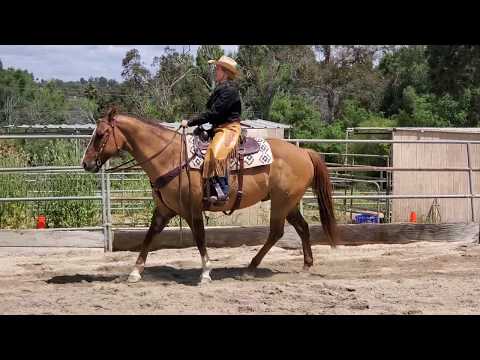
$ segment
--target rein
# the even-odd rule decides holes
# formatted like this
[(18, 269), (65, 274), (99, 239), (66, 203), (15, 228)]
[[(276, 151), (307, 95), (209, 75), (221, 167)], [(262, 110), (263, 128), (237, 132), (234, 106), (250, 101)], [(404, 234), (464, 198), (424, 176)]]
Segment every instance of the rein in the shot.
[[(189, 162), (192, 158), (188, 159), (187, 143), (186, 138), (186, 130), (184, 127), (181, 134), (180, 166), (179, 183), (179, 206), (181, 210), (181, 198), (182, 190), (181, 186), (182, 182), (181, 180), (182, 160), (182, 155), (185, 155), (187, 176), (188, 180), (188, 188), (190, 217), (193, 225), (193, 211), (191, 197), (191, 183)], [(174, 135), (162, 149), (140, 162), (124, 167), (126, 165), (134, 161), (136, 159), (132, 159), (112, 168), (105, 170), (105, 172), (110, 173), (120, 170), (122, 171), (130, 169), (134, 167), (142, 165), (150, 161), (165, 151), (172, 143), (177, 135), (179, 135), (178, 130), (183, 127), (179, 126), (175, 131)], [(109, 139), (110, 131), (105, 137), (100, 148), (96, 156), (95, 162), (99, 168), (104, 165), (105, 162), (101, 162), (99, 159)], [(111, 122), (100, 120), (106, 123), (112, 128), (111, 134), (112, 133), (118, 155), (121, 150), (118, 145), (115, 135), (115, 117)], [(183, 242), (183, 235), (182, 216), (180, 216), (180, 241)]]
[[(190, 168), (189, 164), (191, 159), (188, 159), (188, 154), (186, 136), (186, 130), (184, 127), (181, 134), (181, 145), (179, 167), (180, 165), (179, 184), (179, 206), (181, 210), (182, 198), (181, 196), (182, 192), (181, 182), (182, 177), (181, 173), (182, 167), (182, 155), (184, 155), (186, 162), (186, 170), (188, 181), (188, 193), (189, 197), (188, 200), (190, 213), (190, 217), (192, 225), (192, 232), (194, 231), (193, 227), (194, 227), (193, 211), (191, 197), (191, 187)], [(180, 215), (180, 220), (179, 224), (180, 230), (180, 241), (183, 245), (183, 231), (182, 218)]]
[[(140, 166), (152, 160), (158, 156), (166, 150), (171, 144), (175, 138), (178, 134), (178, 130), (182, 127), (180, 125), (175, 131), (174, 135), (166, 145), (159, 151), (155, 153), (146, 159), (142, 161), (126, 167), (122, 167), (136, 160), (132, 159), (112, 168), (105, 170), (106, 173), (111, 173), (115, 171), (122, 171), (131, 169), (137, 166)], [(98, 167), (102, 167), (105, 162), (100, 162), (99, 159), (101, 154), (109, 139), (110, 133), (108, 133), (103, 142), (98, 153), (97, 153), (95, 161)], [(113, 119), (112, 123), (102, 120), (99, 122), (104, 122), (108, 124), (112, 129), (113, 137), (117, 151), (117, 155), (121, 150), (118, 146), (115, 135), (115, 119)]]

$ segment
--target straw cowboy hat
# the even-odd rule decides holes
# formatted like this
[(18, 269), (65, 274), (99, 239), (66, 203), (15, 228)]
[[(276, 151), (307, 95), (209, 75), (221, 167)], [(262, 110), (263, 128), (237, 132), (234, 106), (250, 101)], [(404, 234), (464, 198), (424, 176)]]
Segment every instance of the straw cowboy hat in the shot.
[(228, 70), (236, 77), (239, 75), (239, 72), (237, 63), (231, 58), (226, 56), (222, 56), (219, 60), (209, 60), (208, 63), (210, 64), (214, 64), (219, 65)]

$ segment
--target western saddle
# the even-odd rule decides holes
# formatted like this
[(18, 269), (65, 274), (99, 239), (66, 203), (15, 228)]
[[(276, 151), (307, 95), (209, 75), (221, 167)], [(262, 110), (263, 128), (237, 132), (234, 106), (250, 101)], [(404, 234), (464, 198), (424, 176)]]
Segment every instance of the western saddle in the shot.
[[(152, 188), (156, 189), (157, 193), (161, 196), (158, 190), (165, 186), (178, 176), (181, 172), (194, 157), (194, 156), (198, 156), (203, 159), (204, 157), (204, 153), (207, 149), (213, 137), (213, 133), (200, 126), (193, 131), (194, 139), (194, 154), (191, 158), (184, 161), (183, 163), (167, 173), (160, 176), (151, 183)], [(257, 141), (253, 138), (246, 136), (246, 132), (242, 129), (240, 140), (237, 151), (237, 159), (238, 169), (232, 171), (237, 174), (238, 184), (236, 198), (232, 208), (229, 213), (223, 212), (227, 215), (231, 215), (239, 207), (243, 194), (243, 179), (244, 157), (256, 153), (260, 150), (260, 146)], [(204, 199), (203, 207), (207, 210), (209, 209), (211, 205), (209, 201)], [(204, 192), (208, 194), (210, 190), (208, 185), (204, 183)]]
[[(230, 216), (239, 206), (243, 196), (243, 179), (244, 157), (256, 153), (260, 150), (260, 146), (254, 138), (246, 136), (246, 131), (242, 129), (240, 140), (237, 151), (236, 150), (238, 168), (231, 171), (237, 173), (238, 185), (236, 198), (233, 206), (229, 213), (225, 212), (224, 213)], [(212, 132), (204, 129), (203, 127), (199, 126), (194, 130), (194, 147), (195, 155), (203, 159), (205, 151), (206, 151), (213, 137)], [(205, 210), (209, 208), (211, 204), (207, 199), (210, 191), (208, 184), (204, 184), (204, 193), (208, 194), (204, 198), (204, 204)]]

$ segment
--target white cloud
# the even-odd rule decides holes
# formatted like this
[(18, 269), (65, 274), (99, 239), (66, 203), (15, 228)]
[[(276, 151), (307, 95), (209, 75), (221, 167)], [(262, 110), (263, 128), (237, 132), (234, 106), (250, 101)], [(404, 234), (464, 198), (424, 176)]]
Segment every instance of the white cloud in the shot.
[[(48, 80), (54, 78), (61, 79), (66, 81), (84, 78), (103, 76), (110, 79), (121, 80), (121, 62), (127, 51), (133, 48), (138, 49), (142, 57), (142, 61), (149, 67), (154, 57), (162, 54), (166, 45), (0, 45), (0, 58), (5, 68), (12, 67), (28, 71), (34, 74), (35, 78)], [(237, 50), (237, 45), (222, 45), (226, 53)], [(190, 51), (195, 55), (199, 45), (190, 45)], [(182, 50), (183, 45), (168, 45), (178, 50)]]

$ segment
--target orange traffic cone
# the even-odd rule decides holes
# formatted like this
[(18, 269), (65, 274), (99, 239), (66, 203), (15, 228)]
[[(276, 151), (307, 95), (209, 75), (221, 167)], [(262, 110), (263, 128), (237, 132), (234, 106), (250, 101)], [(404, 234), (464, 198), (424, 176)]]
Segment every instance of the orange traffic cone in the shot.
[(410, 222), (412, 223), (416, 223), (417, 221), (417, 215), (415, 211), (411, 211), (410, 216)]
[(37, 229), (45, 229), (46, 227), (46, 219), (45, 215), (39, 215), (37, 219)]

